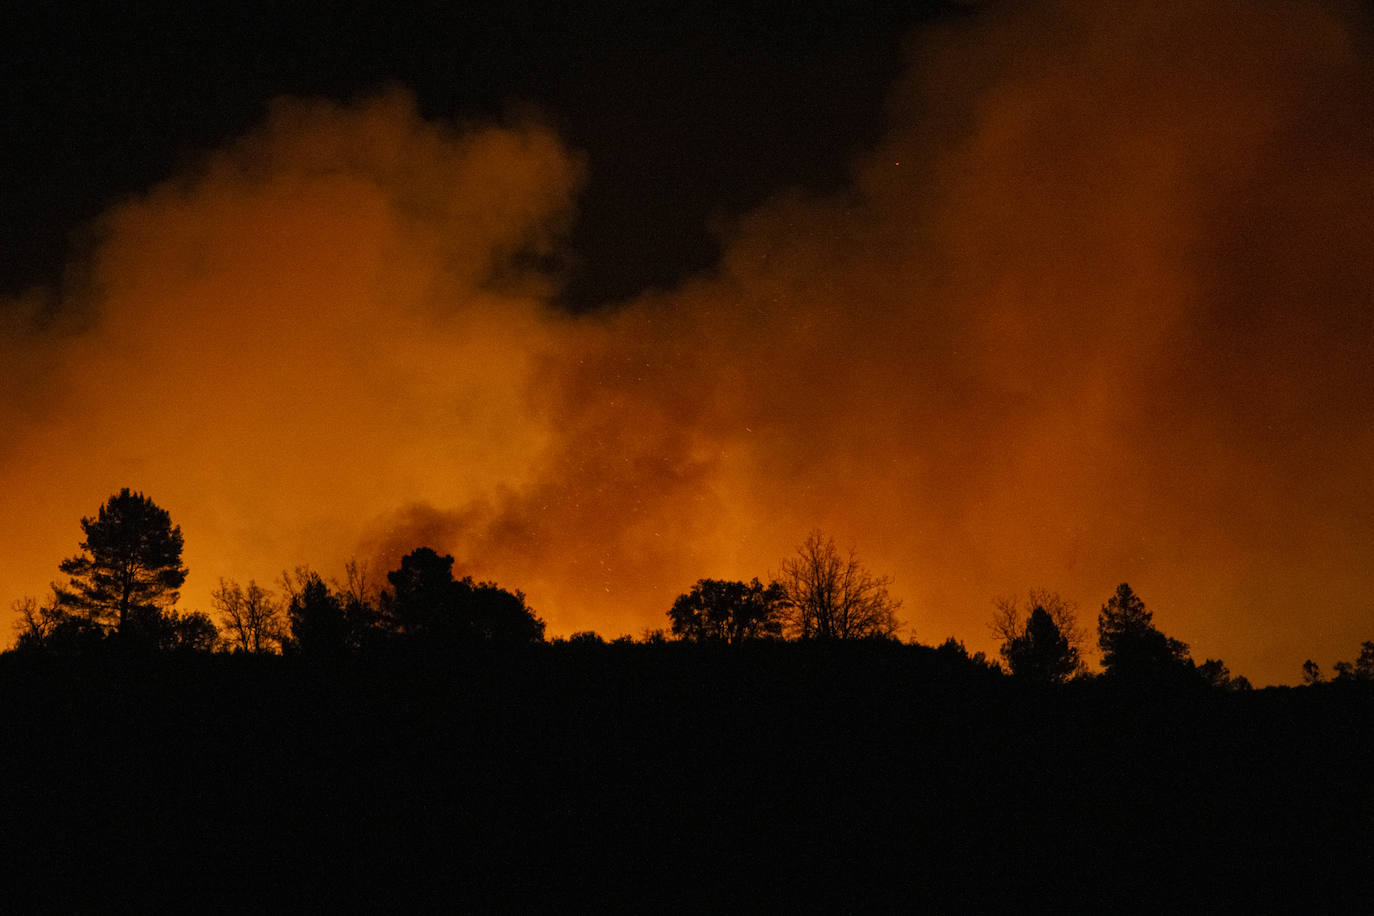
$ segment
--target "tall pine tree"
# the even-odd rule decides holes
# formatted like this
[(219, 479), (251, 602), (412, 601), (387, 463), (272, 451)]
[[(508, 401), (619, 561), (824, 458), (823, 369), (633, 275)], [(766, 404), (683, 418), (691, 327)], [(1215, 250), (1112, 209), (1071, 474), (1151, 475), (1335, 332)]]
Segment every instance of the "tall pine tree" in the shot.
[(1102, 608), (1098, 622), (1099, 644), (1102, 654), (1101, 662), (1108, 675), (1128, 680), (1156, 680), (1173, 675), (1192, 674), (1193, 667), (1186, 644), (1166, 636), (1152, 624), (1152, 614), (1127, 583), (1122, 583)]
[(176, 602), (188, 572), (181, 560), (183, 539), (179, 526), (173, 526), (168, 512), (143, 495), (124, 488), (99, 508), (97, 517), (80, 520), (86, 538), (79, 543), (84, 554), (64, 560), (58, 568), (70, 577), (68, 588), (57, 587), (57, 597), (64, 610), (86, 617), (89, 621), (121, 631), (153, 621)]

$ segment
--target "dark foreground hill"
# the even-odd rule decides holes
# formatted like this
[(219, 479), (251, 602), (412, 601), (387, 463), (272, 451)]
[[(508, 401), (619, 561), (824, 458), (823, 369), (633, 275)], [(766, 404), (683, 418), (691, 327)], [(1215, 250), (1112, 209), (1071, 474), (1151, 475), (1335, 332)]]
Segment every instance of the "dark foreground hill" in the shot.
[(797, 909), (832, 912), (944, 909), (1209, 910), (1364, 901), (1374, 856), (1374, 691), (1329, 687), (1230, 693), (1201, 690), (1130, 692), (1097, 682), (1033, 691), (950, 654), (918, 646), (756, 645), (725, 651), (682, 645), (572, 645), (499, 655), (401, 656), (321, 665), (267, 656), (0, 656), (0, 789), (7, 898), (18, 911), (74, 908), (235, 910), (516, 911)]

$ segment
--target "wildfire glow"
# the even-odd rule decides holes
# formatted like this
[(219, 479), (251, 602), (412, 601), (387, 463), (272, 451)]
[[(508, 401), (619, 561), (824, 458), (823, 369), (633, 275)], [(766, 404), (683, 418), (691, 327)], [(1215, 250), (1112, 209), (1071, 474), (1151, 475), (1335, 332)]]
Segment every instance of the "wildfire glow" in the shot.
[(699, 578), (765, 578), (813, 527), (855, 544), (872, 570), (893, 575), (911, 633), (991, 650), (991, 599), (1043, 584), (1079, 601), (1089, 619), (1119, 581), (1130, 581), (1165, 631), (1259, 683), (1295, 681), (1303, 658), (1334, 661), (1374, 634), (1369, 595), (1374, 592), (1374, 310), (1374, 89), (1361, 25), (1323, 5), (1195, 2), (1004, 4), (914, 44), (910, 77), (894, 91), (888, 139), (855, 165), (851, 189), (831, 197), (783, 194), (737, 224), (719, 268), (680, 287), (589, 316), (569, 317), (527, 254), (553, 248), (572, 215), (585, 162), (536, 123), (463, 129), (422, 120), (401, 89), (355, 105), (282, 99), (261, 127), (200, 166), (108, 211), (64, 293), (41, 291), (0, 308), (0, 469), (6, 484), (0, 546), (0, 603), (43, 591), (79, 538), (78, 521), (124, 485), (147, 492), (183, 527), (189, 571), (182, 605), (203, 609), (219, 576), (262, 582), (301, 562), (333, 574), (353, 555), (371, 559), (377, 576), (421, 543), (454, 553), (458, 571), (525, 591), (553, 634), (593, 628), (609, 635), (662, 626), (672, 599)]

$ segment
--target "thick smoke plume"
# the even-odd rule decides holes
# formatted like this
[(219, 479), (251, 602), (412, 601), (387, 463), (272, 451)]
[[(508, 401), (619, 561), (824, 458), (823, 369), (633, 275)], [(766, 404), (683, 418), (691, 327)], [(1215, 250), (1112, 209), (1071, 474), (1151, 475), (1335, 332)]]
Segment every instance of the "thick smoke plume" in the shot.
[(9, 493), (2, 578), (6, 589), (27, 586), (77, 546), (79, 520), (123, 484), (142, 489), (168, 510), (185, 531), (191, 579), (183, 596), (204, 606), (219, 575), (270, 581), (279, 567), (311, 562), (327, 569), (354, 552), (375, 523), (408, 499), (458, 506), (499, 486), (520, 487), (548, 435), (530, 419), (530, 380), (557, 330), (542, 314), (551, 283), (522, 265), (539, 261), (570, 214), (582, 167), (550, 132), (535, 125), (460, 129), (421, 121), (410, 98), (398, 90), (355, 106), (283, 100), (259, 130), (187, 174), (110, 210), (95, 229), (96, 243), (75, 290), (49, 320), (38, 306), (7, 308), (5, 374), (7, 435), (2, 455)]
[(763, 577), (816, 526), (854, 544), (875, 571), (892, 574), (912, 632), (926, 642), (951, 634), (986, 650), (993, 597), (1045, 585), (1081, 602), (1090, 617), (1118, 582), (1130, 581), (1166, 631), (1260, 682), (1293, 681), (1302, 658), (1341, 658), (1370, 635), (1374, 564), (1374, 422), (1367, 406), (1374, 387), (1374, 103), (1365, 24), (1343, 6), (1215, 2), (990, 4), (912, 43), (910, 77), (893, 92), (889, 138), (855, 166), (851, 189), (834, 197), (782, 194), (734, 227), (718, 268), (674, 290), (578, 319), (557, 310), (555, 284), (537, 268), (570, 217), (582, 165), (538, 125), (462, 129), (421, 121), (401, 92), (355, 106), (283, 101), (261, 129), (195, 171), (110, 211), (67, 294), (6, 305), (3, 316), (8, 534), (0, 535), (0, 588), (34, 592), (76, 543), (77, 519), (122, 485), (145, 489), (185, 527), (193, 606), (220, 575), (262, 579), (305, 560), (327, 570), (356, 553), (383, 567), (424, 542), (455, 554), (462, 571), (525, 590), (554, 633), (593, 628), (611, 634), (661, 626), (672, 598), (700, 577)]

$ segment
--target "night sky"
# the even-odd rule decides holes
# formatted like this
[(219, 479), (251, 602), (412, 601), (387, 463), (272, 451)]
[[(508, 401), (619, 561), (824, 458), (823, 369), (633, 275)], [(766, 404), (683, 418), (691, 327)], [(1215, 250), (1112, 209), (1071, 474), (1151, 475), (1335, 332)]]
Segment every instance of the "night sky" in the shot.
[(205, 609), (219, 577), (267, 582), (300, 563), (334, 576), (355, 555), (381, 573), (421, 543), (455, 554), (458, 571), (524, 590), (554, 635), (592, 628), (608, 636), (664, 626), (667, 607), (698, 578), (766, 578), (813, 527), (833, 534), (894, 582), (908, 636), (992, 651), (992, 600), (1042, 586), (1077, 601), (1086, 624), (1122, 580), (1145, 599), (1161, 629), (1258, 684), (1294, 682), (1305, 657), (1328, 665), (1374, 635), (1374, 317), (1374, 61), (1367, 8), (1349, 3), (1177, 2), (847, 4), (827, 12), (590, 12), (569, 6), (212, 5), (6, 9), (0, 16), (5, 168), (0, 178), (0, 606), (43, 591), (81, 536), (78, 522), (124, 485), (146, 492), (183, 527), (190, 573), (182, 606)]
[(382, 3), (322, 4), (213, 3), (195, 6), (147, 4), (130, 11), (90, 4), (39, 4), (3, 13), (13, 49), (4, 58), (7, 143), (4, 183), (3, 289), (9, 294), (58, 275), (70, 251), (71, 234), (121, 196), (137, 194), (260, 123), (270, 100), (283, 95), (351, 100), (394, 84), (414, 94), (421, 117), (487, 123), (534, 112), (590, 165), (567, 243), (576, 254), (558, 303), (582, 311), (634, 296), (648, 286), (672, 286), (720, 256), (713, 224), (731, 221), (785, 187), (827, 191), (843, 186), (851, 158), (874, 143), (883, 131), (882, 105), (903, 67), (902, 43), (915, 25), (959, 11), (952, 3), (850, 4), (804, 12), (754, 4), (725, 18), (689, 8), (640, 12), (551, 4), (415, 4), (402, 13)]

